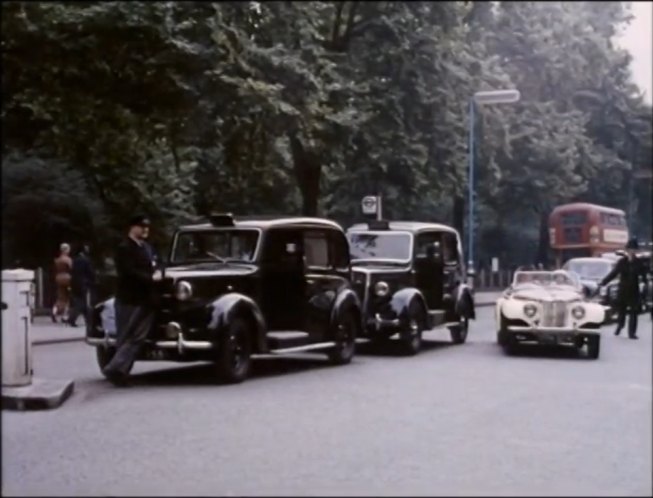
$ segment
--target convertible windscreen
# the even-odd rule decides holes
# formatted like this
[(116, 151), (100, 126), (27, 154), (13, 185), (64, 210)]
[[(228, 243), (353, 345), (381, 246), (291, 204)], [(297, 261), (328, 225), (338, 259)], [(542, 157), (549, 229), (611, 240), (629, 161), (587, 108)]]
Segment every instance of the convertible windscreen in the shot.
[(548, 272), (544, 271), (540, 272), (534, 271), (532, 272), (529, 271), (525, 272), (516, 272), (514, 279), (513, 285), (518, 286), (525, 285), (548, 286), (576, 286), (577, 284), (571, 276), (566, 272), (559, 271), (553, 272)]
[(605, 262), (601, 261), (592, 262), (588, 261), (584, 262), (579, 261), (575, 262), (571, 261), (568, 265), (568, 270), (575, 272), (582, 278), (593, 280), (598, 280), (603, 278), (609, 273), (613, 266), (610, 262), (606, 261)]
[(188, 262), (233, 260), (249, 262), (253, 261), (259, 237), (258, 230), (235, 230), (221, 229), (223, 230), (189, 231), (178, 234), (171, 258), (171, 262), (175, 263)]
[(350, 244), (350, 253), (352, 261), (376, 259), (405, 261), (411, 259), (411, 237), (410, 233), (394, 232), (377, 233), (365, 232), (350, 232), (348, 236)]

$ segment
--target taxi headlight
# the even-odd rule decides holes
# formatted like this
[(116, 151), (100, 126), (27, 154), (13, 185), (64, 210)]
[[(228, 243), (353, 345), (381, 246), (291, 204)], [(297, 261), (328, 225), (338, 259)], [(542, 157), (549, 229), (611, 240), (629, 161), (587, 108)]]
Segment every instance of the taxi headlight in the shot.
[(386, 282), (382, 281), (378, 282), (377, 282), (374, 288), (375, 295), (382, 297), (386, 296), (389, 292), (389, 286)]
[(179, 281), (176, 287), (176, 297), (181, 301), (189, 300), (192, 296), (192, 287), (190, 283), (186, 281)]
[(585, 311), (584, 307), (580, 306), (575, 306), (572, 310), (572, 315), (575, 319), (579, 320), (583, 318), (585, 315)]
[(176, 339), (179, 335), (181, 331), (181, 327), (179, 323), (175, 322), (170, 322), (166, 325), (165, 329), (166, 337), (170, 339)]
[(524, 305), (524, 312), (527, 317), (530, 318), (534, 317), (537, 313), (537, 306), (531, 303)]

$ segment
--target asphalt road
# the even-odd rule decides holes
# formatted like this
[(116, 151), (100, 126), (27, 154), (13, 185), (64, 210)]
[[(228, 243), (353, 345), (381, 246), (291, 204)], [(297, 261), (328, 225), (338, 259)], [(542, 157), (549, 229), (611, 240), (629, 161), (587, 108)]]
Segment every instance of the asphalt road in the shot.
[(38, 377), (76, 379), (76, 393), (59, 409), (46, 412), (2, 412), (2, 494), (7, 495), (256, 495), (611, 495), (652, 496), (652, 345), (650, 316), (641, 316), (639, 342), (612, 336), (612, 327), (604, 330), (601, 358), (595, 362), (561, 350), (523, 350), (520, 356), (506, 358), (496, 344), (492, 308), (481, 308), (466, 345), (452, 346), (446, 331), (429, 332), (425, 352), (409, 359), (363, 345), (351, 365), (331, 368), (319, 355), (257, 361), (253, 378), (236, 386), (213, 386), (205, 379), (206, 366), (163, 363), (137, 363), (135, 385), (129, 389), (116, 389), (100, 378), (92, 349), (81, 342), (34, 347), (34, 370)]

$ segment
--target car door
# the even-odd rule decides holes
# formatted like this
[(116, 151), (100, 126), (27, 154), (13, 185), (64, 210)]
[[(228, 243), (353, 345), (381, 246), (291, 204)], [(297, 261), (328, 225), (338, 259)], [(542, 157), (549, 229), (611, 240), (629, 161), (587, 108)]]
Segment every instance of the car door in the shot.
[[(331, 313), (338, 291), (347, 281), (346, 277), (339, 274), (343, 269), (337, 270), (336, 266), (342, 266), (342, 256), (334, 244), (334, 230), (326, 228), (309, 228), (304, 231), (303, 237), (305, 252), (306, 284), (307, 319), (307, 331), (317, 339), (324, 339), (328, 336)], [(345, 249), (347, 258), (346, 271), (348, 271), (348, 249)]]
[(261, 305), (269, 330), (291, 330), (302, 331), (306, 329), (306, 283), (303, 258), (304, 254), (302, 231), (296, 228), (273, 228), (266, 233), (261, 262)]
[(441, 260), (434, 259), (430, 254), (429, 248), (438, 252), (435, 248), (436, 244), (440, 247), (440, 256), (442, 253), (442, 246), (441, 233), (437, 231), (420, 232), (416, 237), (415, 244), (414, 265), (416, 276), (416, 286), (422, 293), (426, 300), (428, 308), (432, 310), (442, 308), (443, 284), (443, 270)]
[(458, 285), (461, 281), (461, 263), (458, 248), (458, 240), (456, 234), (451, 232), (442, 232), (442, 245), (444, 269), (444, 292), (448, 294), (452, 295)]

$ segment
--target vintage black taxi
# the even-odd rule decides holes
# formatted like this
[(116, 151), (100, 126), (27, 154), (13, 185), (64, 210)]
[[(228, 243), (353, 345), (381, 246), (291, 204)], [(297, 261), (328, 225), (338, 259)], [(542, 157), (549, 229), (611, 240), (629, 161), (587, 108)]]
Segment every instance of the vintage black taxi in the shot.
[(460, 237), (455, 229), (437, 223), (405, 222), (378, 220), (352, 226), (347, 230), (353, 273), (353, 286), (362, 302), (363, 316), (362, 337), (376, 341), (384, 341), (397, 337), (400, 341), (401, 349), (407, 354), (416, 354), (421, 348), (422, 332), (440, 326), (448, 326), (453, 343), (464, 343), (467, 339), (469, 319), (475, 319), (473, 294), (467, 284)]
[[(182, 227), (174, 234), (165, 267), (155, 273), (155, 296), (158, 300), (156, 323), (138, 360), (195, 361), (211, 361), (216, 379), (228, 382), (240, 382), (247, 377), (253, 356), (310, 351), (324, 351), (333, 364), (349, 363), (355, 351), (355, 341), (360, 328), (360, 301), (350, 284), (351, 271), (347, 240), (343, 229), (335, 222), (317, 218), (235, 218), (230, 215), (215, 215), (206, 223)], [(91, 323), (87, 330), (86, 342), (97, 348), (97, 359), (101, 369), (115, 352), (114, 299), (107, 299), (95, 306)]]

